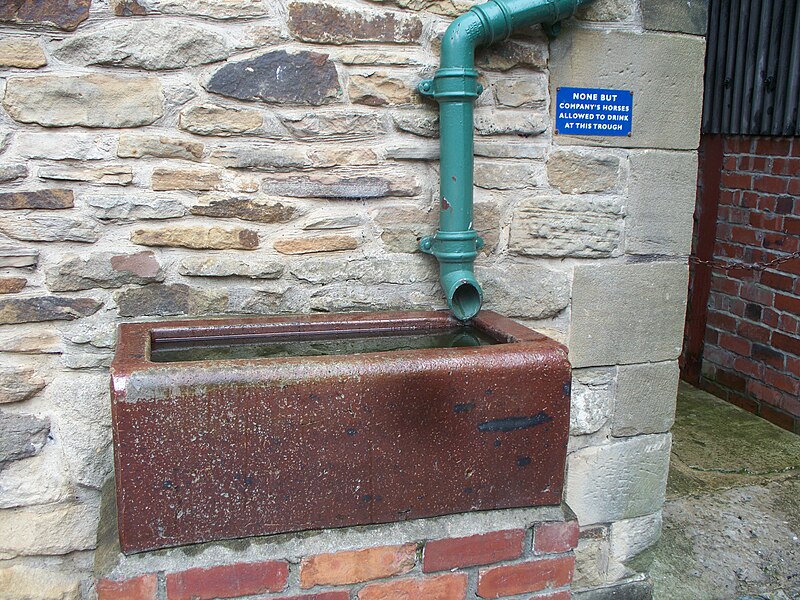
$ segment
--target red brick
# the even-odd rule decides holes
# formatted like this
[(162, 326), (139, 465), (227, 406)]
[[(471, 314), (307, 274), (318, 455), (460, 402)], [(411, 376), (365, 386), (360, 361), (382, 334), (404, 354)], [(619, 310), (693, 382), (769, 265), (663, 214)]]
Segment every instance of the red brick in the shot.
[(764, 385), (756, 380), (748, 380), (747, 393), (757, 399), (768, 404), (776, 405), (780, 402), (782, 395), (779, 391)]
[[(737, 157), (733, 156), (725, 156), (723, 163), (723, 169), (730, 171), (735, 171), (737, 168)], [(741, 164), (744, 157), (738, 159), (739, 167), (742, 168)]]
[(791, 156), (792, 146), (792, 138), (787, 138), (760, 137), (755, 140), (755, 153), (764, 155), (779, 156)]
[(724, 140), (724, 149), (725, 153), (749, 153), (751, 148), (753, 138), (746, 136), (726, 136)]
[(752, 188), (753, 179), (752, 176), (738, 173), (722, 173), (721, 182), (722, 187), (730, 189), (739, 189), (748, 190)]
[(751, 356), (753, 359), (778, 369), (782, 369), (785, 361), (785, 357), (784, 353), (780, 352), (769, 346), (757, 343), (752, 345)]
[(167, 600), (204, 600), (216, 598), (231, 598), (248, 595), (282, 591), (286, 586), (288, 578), (288, 564), (282, 560), (258, 563), (244, 563), (208, 568), (198, 568), (167, 575)]
[(705, 378), (701, 378), (699, 384), (700, 388), (719, 398), (726, 399), (726, 401), (729, 396), (730, 392), (724, 388), (713, 382)]
[(793, 417), (768, 405), (761, 404), (759, 415), (763, 418), (767, 420), (781, 428), (789, 431), (793, 431), (794, 423)]
[(784, 217), (780, 215), (776, 215), (772, 213), (766, 213), (762, 212), (750, 211), (748, 217), (748, 221), (750, 225), (758, 229), (762, 229), (774, 231), (781, 231), (783, 225)]
[(798, 193), (792, 190), (793, 184), (799, 180), (797, 179), (792, 179), (790, 185), (789, 192), (790, 196), (783, 196), (777, 199), (775, 203), (775, 212), (779, 214), (794, 214), (795, 201), (794, 196)]
[(733, 226), (731, 229), (730, 239), (737, 244), (754, 245), (758, 243), (759, 241), (756, 231), (748, 227), (740, 226)]
[(778, 310), (785, 311), (796, 315), (800, 315), (800, 298), (781, 294), (777, 294), (775, 297), (774, 307)]
[(796, 377), (800, 378), (800, 359), (787, 356), (786, 359), (785, 371), (790, 374)]
[(741, 287), (739, 292), (742, 299), (761, 304), (765, 306), (773, 306), (774, 294), (770, 289), (758, 285), (751, 281), (746, 281)]
[(567, 552), (572, 550), (577, 547), (580, 533), (578, 521), (572, 520), (571, 521), (537, 524), (534, 531), (534, 552), (537, 554), (550, 554)]
[(762, 376), (763, 366), (758, 362), (746, 357), (738, 357), (734, 362), (734, 369), (739, 373), (755, 378), (759, 378)]
[(794, 217), (784, 217), (784, 231), (788, 234), (796, 235), (800, 235), (800, 218)]
[(800, 379), (795, 378), (771, 369), (766, 369), (765, 372), (764, 382), (769, 385), (783, 391), (796, 396), (800, 394)]
[(761, 199), (760, 195), (754, 192), (750, 191), (741, 192), (741, 197), (739, 200), (738, 205), (749, 209), (754, 209), (758, 207)]
[(384, 578), (409, 572), (416, 565), (416, 543), (399, 546), (384, 546), (359, 550), (317, 555), (303, 559), (300, 568), (300, 587), (305, 589), (320, 585), (346, 585)]
[(350, 591), (336, 591), (334, 592), (323, 592), (297, 596), (285, 597), (283, 596), (274, 598), (270, 598), (270, 600), (350, 600)]
[(574, 556), (566, 556), (557, 558), (546, 558), (530, 562), (498, 567), (487, 570), (482, 570), (479, 574), (477, 593), (479, 597), (491, 599), (566, 586), (571, 583), (574, 569)]
[(790, 254), (792, 254), (796, 252), (800, 246), (800, 241), (795, 237), (786, 235), (783, 231), (779, 233), (773, 232), (765, 232), (760, 236), (763, 247)]
[(719, 345), (723, 348), (741, 356), (749, 356), (751, 343), (747, 340), (734, 335), (720, 333)]
[(743, 392), (746, 390), (747, 380), (736, 373), (719, 369), (716, 375), (716, 380), (719, 384), (736, 391)]
[(791, 273), (795, 275), (800, 275), (800, 258), (794, 258), (781, 263), (774, 268), (782, 272)]
[(764, 157), (754, 156), (751, 165), (753, 170), (759, 172), (763, 173), (768, 171), (768, 160)]
[(753, 342), (769, 342), (772, 331), (765, 327), (744, 321), (738, 322), (737, 331), (739, 336)]
[(709, 313), (707, 319), (707, 325), (721, 331), (735, 333), (737, 329), (737, 319), (730, 315), (716, 311)]
[(519, 558), (522, 554), (525, 534), (525, 530), (508, 530), (473, 536), (432, 541), (427, 543), (424, 550), (423, 569), (426, 573), (480, 565), (485, 565)]
[(727, 401), (752, 414), (758, 414), (759, 403), (745, 396), (738, 394), (731, 393)]
[(740, 282), (736, 280), (725, 277), (721, 275), (714, 274), (712, 277), (712, 289), (721, 292), (731, 295), (738, 295), (740, 287)]
[(773, 194), (785, 194), (788, 190), (789, 181), (788, 178), (768, 176), (755, 177), (753, 188), (758, 191)]
[(797, 196), (800, 195), (800, 178), (792, 178), (789, 184), (788, 193), (793, 196)]
[(779, 202), (778, 197), (774, 195), (760, 194), (753, 192), (755, 196), (755, 202), (747, 205), (751, 208), (756, 208), (760, 211), (771, 212), (776, 212), (776, 208)]
[(468, 578), (467, 574), (447, 574), (438, 576), (416, 579), (398, 579), (384, 583), (371, 584), (363, 588), (358, 594), (358, 600), (421, 600), (425, 599), (436, 600), (464, 600), (466, 596)]
[(773, 310), (768, 308), (764, 308), (761, 319), (763, 324), (773, 328), (777, 327), (779, 320), (779, 313)]
[(799, 319), (788, 314), (782, 314), (779, 318), (778, 328), (783, 332), (789, 334), (800, 334), (800, 319)]
[(96, 587), (98, 600), (156, 600), (158, 583), (156, 574), (151, 574), (118, 582), (107, 579), (102, 579), (97, 582)]
[(791, 277), (777, 273), (768, 271), (765, 271), (760, 274), (760, 283), (774, 289), (785, 291), (792, 291), (794, 284), (794, 279)]

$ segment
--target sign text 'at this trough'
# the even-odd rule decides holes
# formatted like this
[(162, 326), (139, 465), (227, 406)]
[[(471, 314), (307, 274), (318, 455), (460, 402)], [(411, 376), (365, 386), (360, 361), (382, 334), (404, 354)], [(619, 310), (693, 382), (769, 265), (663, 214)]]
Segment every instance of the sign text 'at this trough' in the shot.
[(557, 89), (556, 112), (556, 134), (561, 135), (618, 136), (632, 136), (633, 91), (601, 89), (561, 87)]

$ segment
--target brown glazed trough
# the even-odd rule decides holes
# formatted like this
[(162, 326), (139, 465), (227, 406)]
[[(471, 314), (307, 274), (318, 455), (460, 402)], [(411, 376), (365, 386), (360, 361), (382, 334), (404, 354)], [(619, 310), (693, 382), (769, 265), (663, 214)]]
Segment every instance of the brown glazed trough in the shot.
[(443, 312), (373, 313), (122, 324), (112, 371), (113, 424), (120, 547), (127, 553), (193, 543), (295, 531), (389, 522), (481, 510), (560, 504), (569, 428), (570, 372), (566, 349), (555, 341), (487, 310), (471, 322), (471, 331)]

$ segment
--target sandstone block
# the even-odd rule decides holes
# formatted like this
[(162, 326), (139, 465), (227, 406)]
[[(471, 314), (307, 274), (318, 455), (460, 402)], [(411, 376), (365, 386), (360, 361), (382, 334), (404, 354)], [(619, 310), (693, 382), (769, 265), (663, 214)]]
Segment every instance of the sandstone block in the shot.
[(331, 252), (356, 249), (360, 244), (360, 238), (350, 235), (319, 235), (321, 236), (288, 238), (278, 240), (273, 244), (274, 248), (279, 252), (283, 254), (304, 254), (326, 252)]
[[(0, 509), (14, 508), (47, 504), (52, 504), (66, 500), (72, 490), (66, 476), (67, 469), (62, 459), (60, 450), (48, 447), (35, 457), (13, 463), (7, 463), (0, 472)], [(2, 578), (0, 574), (0, 587), (2, 584)]]
[(38, 174), (41, 179), (64, 181), (76, 181), (112, 185), (125, 186), (131, 184), (133, 180), (133, 173), (131, 167), (123, 165), (109, 165), (100, 167), (45, 166), (39, 168)]
[(310, 258), (292, 265), (291, 272), (294, 277), (303, 281), (318, 285), (349, 281), (358, 281), (364, 284), (386, 284), (405, 285), (426, 282), (434, 282), (437, 278), (436, 272), (425, 259), (405, 256), (393, 256), (388, 258), (380, 257), (358, 260), (353, 260), (348, 257), (341, 257), (337, 260), (332, 257)]
[(701, 35), (705, 35), (707, 29), (709, 4), (708, 0), (702, 0), (695, 2), (684, 0), (642, 0), (641, 5), (642, 18), (646, 29)]
[(371, 11), (363, 9), (352, 10), (325, 3), (315, 2), (290, 2), (289, 7), (289, 31), (301, 41), (316, 43), (343, 44), (359, 42), (409, 43), (417, 41), (422, 33), (422, 23), (419, 17), (397, 13)]
[(507, 74), (492, 83), (495, 98), (500, 105), (516, 108), (524, 107), (537, 108), (545, 108), (548, 97), (548, 84), (546, 75), (542, 73), (531, 73), (526, 71), (516, 77), (511, 74)]
[(36, 69), (47, 65), (47, 60), (41, 47), (35, 39), (16, 37), (10, 37), (0, 41), (0, 67), (7, 68), (13, 68)]
[(91, 315), (98, 311), (103, 304), (88, 298), (66, 298), (51, 296), (39, 297), (4, 299), (0, 299), (0, 324), (12, 324), (64, 320), (70, 321)]
[(0, 336), (0, 351), (9, 353), (32, 354), (61, 354), (63, 350), (61, 337), (57, 334), (46, 332), (40, 333), (22, 331), (7, 335)]
[(31, 77), (12, 77), (7, 82), (3, 105), (7, 112), (17, 121), (53, 127), (76, 126), (116, 128), (138, 127), (151, 124), (163, 115), (163, 101), (160, 82), (152, 77), (124, 77), (102, 74), (87, 74), (78, 76), (42, 75)]
[(476, 109), (475, 116), (475, 123), (476, 133), (481, 136), (509, 135), (528, 136), (534, 136), (544, 133), (550, 124), (546, 115), (538, 112), (529, 111), (503, 110), (497, 110), (493, 108)]
[(620, 366), (617, 393), (612, 422), (612, 434), (617, 437), (666, 432), (673, 426), (679, 378), (679, 371), (677, 361)]
[(485, 189), (501, 190), (524, 189), (529, 189), (537, 187), (543, 187), (544, 173), (541, 165), (530, 161), (513, 161), (479, 160), (475, 162), (474, 177), (475, 185)]
[(432, 141), (425, 140), (414, 143), (394, 145), (386, 148), (386, 157), (397, 160), (434, 161), (439, 160), (440, 156), (440, 148), (439, 144)]
[(311, 167), (311, 162), (306, 149), (295, 145), (284, 146), (273, 144), (249, 144), (227, 144), (219, 146), (213, 150), (210, 159), (213, 163), (224, 167), (241, 169), (276, 170), (291, 170)]
[(47, 270), (47, 285), (53, 291), (77, 291), (98, 288), (117, 288), (131, 284), (144, 284), (163, 281), (165, 276), (153, 252), (142, 252), (135, 254), (97, 253), (83, 256), (68, 254), (52, 267)]
[(660, 510), (653, 514), (611, 523), (610, 531), (611, 553), (618, 562), (626, 562), (657, 543), (661, 536), (662, 526), (662, 513)]
[(190, 208), (191, 214), (205, 216), (223, 218), (234, 218), (248, 221), (264, 223), (288, 223), (297, 216), (297, 207), (269, 200), (261, 200), (250, 198), (234, 198), (226, 197), (221, 199), (213, 199), (207, 204), (196, 205)]
[(9, 590), (14, 590), (17, 597), (27, 600), (81, 600), (81, 576), (68, 574), (58, 570), (48, 570), (20, 565), (0, 568), (0, 589)]
[(40, 452), (46, 443), (50, 428), (50, 419), (41, 419), (32, 415), (24, 414), (16, 414), (0, 411), (0, 470), (5, 463), (35, 456)]
[(233, 52), (233, 45), (216, 30), (183, 21), (153, 20), (146, 22), (133, 21), (118, 25), (112, 24), (86, 33), (75, 35), (56, 45), (53, 54), (64, 62), (84, 66), (97, 65), (126, 67), (149, 70), (180, 69), (219, 61), (228, 58)]
[[(699, 141), (705, 47), (704, 39), (684, 36), (582, 29), (571, 29), (556, 39), (551, 46), (551, 92), (554, 96), (558, 87), (573, 85), (577, 80), (586, 87), (633, 90), (634, 97), (632, 137), (596, 137), (562, 136), (556, 139), (562, 143), (630, 147), (639, 147), (694, 150), (698, 147)], [(615, 56), (615, 61), (608, 61), (607, 56)], [(554, 111), (556, 104), (554, 97), (551, 106)]]
[(487, 139), (483, 140), (477, 140), (475, 144), (475, 152), (476, 156), (490, 158), (544, 159), (546, 155), (546, 148), (542, 144), (533, 142), (518, 142), (505, 139), (494, 141)]
[(436, 295), (440, 293), (438, 284), (430, 283), (419, 285), (364, 284), (360, 282), (346, 282), (327, 285), (312, 293), (306, 310), (329, 312), (371, 311), (380, 310), (431, 310), (442, 307), (444, 301)]
[(618, 22), (625, 21), (633, 16), (635, 8), (635, 4), (634, 0), (594, 0), (596, 1), (580, 7), (577, 12), (577, 17), (582, 20), (596, 22)]
[(178, 200), (166, 197), (162, 194), (153, 197), (137, 194), (133, 196), (93, 195), (84, 196), (85, 203), (94, 209), (93, 213), (95, 217), (101, 220), (118, 221), (122, 222), (142, 219), (147, 220), (155, 220), (177, 218), (186, 215), (186, 207)]
[(16, 163), (14, 164), (0, 164), (0, 183), (5, 183), (17, 180), (28, 176), (28, 167), (24, 164)]
[(237, 228), (228, 229), (219, 227), (188, 226), (190, 227), (167, 227), (158, 229), (136, 230), (130, 235), (133, 243), (146, 246), (165, 247), (180, 247), (194, 249), (231, 249), (254, 250), (258, 248), (259, 244), (258, 233), (252, 230)]
[(10, 367), (0, 369), (0, 404), (19, 402), (24, 401), (31, 398), (46, 387), (46, 382), (33, 368), (27, 367)]
[(0, 232), (11, 238), (24, 241), (41, 242), (68, 242), (91, 243), (96, 242), (100, 237), (100, 229), (97, 223), (90, 219), (75, 219), (56, 216), (48, 216), (28, 215), (23, 218), (13, 220), (7, 219), (0, 221)]
[(355, 74), (350, 76), (348, 87), (348, 93), (351, 101), (356, 104), (371, 106), (399, 106), (420, 104), (421, 100), (413, 85), (409, 83), (385, 73), (372, 73), (367, 75), (361, 75)]
[(138, 16), (154, 14), (162, 14), (188, 16), (200, 16), (223, 20), (229, 19), (268, 16), (272, 14), (269, 0), (217, 0), (111, 0), (111, 6), (117, 16)]
[(418, 111), (401, 111), (393, 114), (392, 116), (394, 123), (399, 130), (419, 136), (431, 138), (438, 137), (439, 133), (439, 118), (437, 113), (424, 114)]
[(323, 113), (318, 112), (295, 115), (280, 115), (281, 122), (292, 135), (302, 140), (313, 141), (336, 141), (369, 139), (385, 132), (385, 127), (380, 116), (374, 113), (367, 113), (351, 111), (336, 111)]
[(310, 150), (308, 157), (313, 167), (317, 168), (342, 166), (340, 167), (352, 166), (357, 167), (362, 166), (382, 164), (383, 160), (376, 151), (359, 144), (344, 144), (337, 146), (318, 147)]
[(480, 0), (371, 0), (369, 1), (384, 4), (389, 4), (401, 8), (416, 11), (426, 11), (445, 16), (457, 17), (465, 12), (474, 5), (480, 3)]
[(333, 230), (353, 228), (364, 224), (364, 220), (359, 216), (347, 215), (349, 216), (320, 218), (307, 222), (303, 227), (304, 230)]
[(50, 26), (67, 31), (73, 31), (88, 17), (91, 4), (91, 0), (72, 0), (68, 3), (58, 0), (24, 0), (0, 3), (0, 21), (24, 24), (30, 24)]
[(606, 192), (613, 191), (619, 185), (621, 166), (619, 157), (609, 154), (591, 154), (583, 152), (564, 150), (557, 150), (550, 155), (547, 164), (547, 174), (550, 185), (567, 194), (576, 194)]
[(264, 122), (263, 116), (257, 111), (245, 109), (239, 109), (210, 105), (193, 106), (181, 112), (180, 117), (180, 128), (198, 135), (217, 136), (230, 136), (254, 131), (260, 128)]
[(131, 288), (116, 293), (115, 298), (117, 302), (120, 316), (127, 317), (152, 316), (185, 315), (193, 316), (214, 314), (224, 312), (228, 301), (227, 292), (214, 290), (204, 290), (181, 284), (166, 285), (162, 284), (153, 284), (139, 288)]
[(521, 264), (502, 265), (498, 264), (490, 267), (477, 267), (476, 273), (485, 293), (486, 308), (510, 317), (537, 319), (553, 318), (568, 306), (570, 293), (568, 273), (535, 265)]
[(153, 172), (151, 182), (151, 186), (154, 191), (187, 190), (196, 191), (209, 191), (218, 188), (222, 182), (220, 172), (215, 170), (202, 169), (182, 169), (156, 168)]
[(575, 369), (573, 372), (570, 421), (570, 434), (575, 435), (588, 435), (598, 431), (610, 420), (615, 402), (617, 370), (614, 366), (585, 369)]
[(414, 196), (420, 192), (419, 184), (414, 177), (401, 178), (393, 175), (376, 175), (353, 176), (321, 175), (272, 177), (263, 181), (262, 190), (270, 194), (298, 198), (315, 198), (351, 200)]
[(301, 104), (317, 106), (335, 101), (341, 94), (336, 67), (329, 59), (328, 55), (306, 51), (290, 54), (283, 50), (279, 50), (265, 53), (256, 57), (226, 64), (213, 74), (206, 87), (210, 92), (242, 100), (282, 104)]
[(117, 151), (117, 155), (122, 158), (140, 158), (144, 157), (173, 158), (195, 161), (202, 160), (205, 148), (203, 144), (189, 140), (160, 136), (137, 135), (131, 134), (124, 134), (120, 136)]
[(17, 509), (0, 512), (0, 559), (7, 559), (19, 556), (52, 555), (62, 555), (77, 551), (93, 549), (96, 544), (96, 528), (100, 513), (96, 505), (67, 504), (54, 507), (46, 507), (35, 509)]
[(507, 71), (519, 67), (540, 70), (547, 68), (548, 58), (548, 40), (543, 34), (531, 39), (521, 39), (517, 37), (480, 49), (476, 53), (476, 65), (480, 70)]
[(20, 268), (37, 267), (39, 252), (33, 249), (6, 247), (0, 247), (0, 267), (5, 268)]
[(572, 323), (569, 347), (571, 361), (574, 367), (584, 367), (597, 365), (642, 363), (675, 360), (681, 352), (688, 281), (688, 267), (681, 263), (658, 262), (636, 264), (580, 266), (575, 269), (572, 299)]
[(585, 448), (572, 453), (568, 458), (568, 470), (566, 500), (578, 517), (581, 527), (598, 523), (605, 523), (649, 515), (661, 509), (664, 502), (671, 444), (671, 436), (667, 434), (634, 437), (604, 445)]
[(520, 202), (515, 211), (511, 227), (509, 249), (514, 253), (534, 257), (607, 257), (620, 255), (623, 229), (622, 209), (619, 198), (570, 196), (536, 196), (526, 198)]
[(37, 133), (19, 132), (15, 139), (15, 149), (22, 157), (52, 160), (98, 160), (110, 157), (110, 152), (103, 140), (94, 135), (59, 132)]
[(72, 208), (74, 205), (74, 194), (72, 190), (54, 189), (43, 189), (38, 191), (26, 192), (16, 192), (0, 193), (0, 210), (18, 210), (41, 209), (54, 210)]
[(27, 281), (25, 278), (17, 277), (0, 277), (0, 294), (11, 294), (21, 292), (27, 285)]
[(651, 254), (687, 256), (691, 251), (694, 210), (697, 192), (697, 158), (694, 152), (668, 152), (650, 150), (641, 152), (632, 152), (630, 158), (631, 172), (627, 207), (626, 228), (626, 252), (630, 254)]
[(179, 269), (179, 273), (184, 276), (195, 277), (240, 277), (263, 280), (270, 280), (279, 279), (285, 271), (284, 265), (278, 262), (270, 261), (249, 261), (223, 256), (212, 256), (210, 257), (189, 257), (182, 260)]

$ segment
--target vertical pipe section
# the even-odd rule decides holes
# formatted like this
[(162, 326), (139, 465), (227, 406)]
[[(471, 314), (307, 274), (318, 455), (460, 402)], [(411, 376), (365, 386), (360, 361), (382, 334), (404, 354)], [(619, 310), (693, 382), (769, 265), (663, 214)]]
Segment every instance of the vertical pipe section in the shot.
[(434, 255), (440, 263), (440, 280), (453, 314), (460, 320), (469, 320), (479, 313), (483, 300), (481, 288), (474, 275), (474, 262), (483, 243), (474, 230), (473, 220), (474, 136), (473, 114), (475, 101), (482, 91), (474, 65), (474, 49), (508, 38), (516, 28), (541, 23), (551, 25), (572, 15), (578, 6), (592, 0), (490, 0), (484, 4), (476, 6), (453, 22), (442, 39), (441, 64), (433, 80), (420, 82), (419, 93), (434, 98), (440, 105), (440, 226), (435, 235), (423, 238), (420, 243), (421, 251)]

